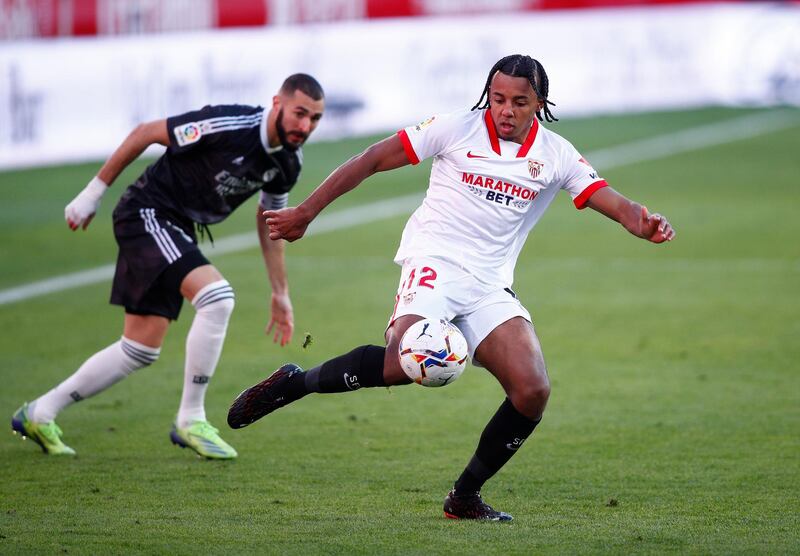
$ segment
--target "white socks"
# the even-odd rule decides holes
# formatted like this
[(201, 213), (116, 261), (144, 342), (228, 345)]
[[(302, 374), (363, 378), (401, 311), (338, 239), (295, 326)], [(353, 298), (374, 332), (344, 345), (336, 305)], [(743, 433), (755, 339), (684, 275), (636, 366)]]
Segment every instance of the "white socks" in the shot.
[(43, 423), (51, 421), (64, 408), (73, 403), (90, 397), (108, 388), (138, 369), (153, 363), (159, 356), (160, 348), (151, 348), (122, 336), (120, 340), (93, 355), (70, 377), (31, 404), (28, 417), (34, 422)]
[(234, 291), (225, 279), (207, 285), (196, 294), (192, 301), (197, 312), (186, 340), (186, 359), (183, 392), (177, 420), (177, 427), (184, 428), (194, 421), (205, 420), (204, 399), (210, 377), (214, 374), (222, 349), (229, 320), (234, 307)]
[[(221, 354), (229, 319), (234, 307), (234, 291), (225, 279), (208, 284), (196, 294), (192, 302), (197, 312), (186, 340), (186, 360), (183, 392), (176, 425), (184, 428), (194, 421), (205, 420), (204, 400), (209, 380), (213, 374)], [(30, 404), (29, 417), (33, 422), (44, 423), (53, 420), (61, 410), (73, 403), (90, 397), (108, 388), (133, 372), (156, 361), (160, 353), (160, 348), (151, 348), (122, 336), (121, 340), (94, 354), (72, 375), (60, 384)]]

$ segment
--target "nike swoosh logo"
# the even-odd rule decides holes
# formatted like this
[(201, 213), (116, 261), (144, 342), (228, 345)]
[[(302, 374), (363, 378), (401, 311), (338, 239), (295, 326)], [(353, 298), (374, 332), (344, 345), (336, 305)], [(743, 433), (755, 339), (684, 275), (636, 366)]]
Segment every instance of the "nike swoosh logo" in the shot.
[(487, 156), (475, 154), (474, 154), (470, 151), (468, 151), (467, 156), (469, 158), (480, 158), (485, 159), (489, 157)]

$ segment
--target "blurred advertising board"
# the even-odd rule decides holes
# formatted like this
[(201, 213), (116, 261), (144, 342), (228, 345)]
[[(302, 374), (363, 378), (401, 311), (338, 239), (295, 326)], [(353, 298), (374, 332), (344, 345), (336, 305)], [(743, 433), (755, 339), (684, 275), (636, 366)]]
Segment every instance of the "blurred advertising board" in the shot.
[(382, 18), (493, 14), (544, 10), (697, 3), (699, 0), (168, 0), (0, 0), (0, 40), (43, 37), (136, 34), (250, 26), (285, 25)]
[(528, 53), (542, 62), (550, 75), (550, 95), (557, 117), (716, 105), (759, 106), (800, 103), (800, 5), (758, 4), (721, 4), (520, 13), (440, 18), (405, 18), (228, 30), (127, 36), (0, 42), (0, 169), (105, 158), (136, 124), (216, 103), (268, 104), (283, 79), (293, 72), (307, 72), (318, 78), (327, 92), (327, 111), (314, 139), (329, 139), (393, 131), (439, 112), (472, 107), (480, 95), (489, 68), (499, 57), (516, 52)]

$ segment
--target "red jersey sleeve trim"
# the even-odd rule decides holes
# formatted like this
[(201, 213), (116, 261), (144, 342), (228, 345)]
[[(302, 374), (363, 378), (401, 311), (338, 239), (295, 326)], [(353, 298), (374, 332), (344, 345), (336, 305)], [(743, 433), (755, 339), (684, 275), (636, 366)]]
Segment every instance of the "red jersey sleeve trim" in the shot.
[(579, 194), (574, 200), (574, 204), (576, 208), (580, 210), (586, 207), (586, 205), (592, 195), (598, 190), (609, 185), (605, 180), (600, 180), (595, 182), (590, 185)]
[(406, 155), (409, 161), (412, 165), (416, 165), (420, 162), (418, 157), (416, 154), (405, 129), (398, 131), (398, 135), (401, 141)]
[(487, 130), (489, 137), (492, 150), (497, 154), (501, 156), (501, 151), (497, 134), (495, 126), (489, 109), (485, 109), (485, 113), (484, 117)]

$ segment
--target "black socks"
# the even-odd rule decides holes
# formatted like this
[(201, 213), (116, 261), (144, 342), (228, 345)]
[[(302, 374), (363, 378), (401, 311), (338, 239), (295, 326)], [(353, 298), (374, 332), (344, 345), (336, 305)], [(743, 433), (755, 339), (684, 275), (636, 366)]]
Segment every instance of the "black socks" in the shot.
[(335, 358), (309, 370), (303, 375), (305, 392), (330, 393), (345, 392), (365, 387), (386, 386), (383, 376), (385, 347), (366, 345), (356, 348), (348, 353)]
[[(484, 483), (496, 473), (512, 457), (534, 430), (541, 420), (532, 420), (518, 411), (507, 397), (482, 432), (476, 452), (455, 484), (455, 496), (463, 496), (479, 492)], [(346, 354), (334, 358), (303, 373), (298, 373), (287, 387), (287, 391), (298, 398), (312, 392), (321, 393), (334, 393), (352, 391), (367, 387), (386, 386), (383, 376), (385, 348), (372, 345), (359, 346)]]
[(518, 412), (509, 399), (506, 399), (486, 426), (482, 434), (476, 451), (466, 468), (455, 484), (455, 492), (457, 496), (478, 492), (486, 481), (494, 475), (517, 451), (539, 423), (541, 419), (532, 420)]

